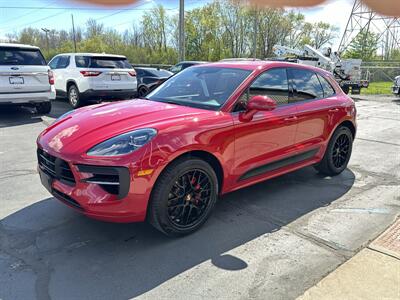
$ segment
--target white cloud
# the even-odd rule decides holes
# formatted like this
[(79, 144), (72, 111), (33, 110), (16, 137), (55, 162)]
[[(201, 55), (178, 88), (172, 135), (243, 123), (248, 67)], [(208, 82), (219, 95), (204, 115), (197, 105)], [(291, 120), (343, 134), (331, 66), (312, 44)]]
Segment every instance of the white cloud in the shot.
[(353, 5), (353, 1), (349, 0), (338, 0), (334, 1), (328, 1), (318, 6), (312, 8), (308, 8), (300, 9), (300, 12), (305, 15), (306, 21), (311, 22), (317, 22), (321, 21), (337, 26), (339, 29), (338, 34), (338, 38), (334, 42), (333, 49), (337, 50), (342, 36), (347, 24), (348, 20), (350, 16)]

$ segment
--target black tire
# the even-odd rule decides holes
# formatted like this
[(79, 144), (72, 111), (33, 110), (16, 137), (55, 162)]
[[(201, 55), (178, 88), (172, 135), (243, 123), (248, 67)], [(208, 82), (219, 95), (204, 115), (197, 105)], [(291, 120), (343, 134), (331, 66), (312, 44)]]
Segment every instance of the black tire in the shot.
[[(212, 167), (206, 162), (200, 159), (194, 158), (184, 158), (171, 163), (162, 173), (158, 179), (152, 192), (150, 204), (148, 210), (148, 221), (157, 229), (168, 236), (175, 237), (183, 236), (192, 233), (202, 226), (209, 216), (216, 202), (218, 191), (218, 182), (217, 177)], [(205, 198), (200, 200), (201, 197)]]
[(349, 94), (350, 88), (347, 86), (345, 86), (343, 87), (342, 88), (343, 91), (346, 95)]
[(52, 105), (50, 101), (49, 102), (45, 102), (37, 104), (36, 106), (36, 110), (38, 114), (46, 114), (50, 113)]
[(339, 174), (345, 170), (350, 159), (352, 151), (353, 137), (352, 133), (348, 127), (342, 126), (336, 129), (329, 142), (323, 158), (319, 164), (315, 165), (316, 170), (325, 175), (331, 176), (335, 176)]
[(147, 95), (149, 91), (147, 87), (144, 86), (140, 86), (142, 87), (139, 87), (138, 92), (138, 96), (139, 98), (144, 97)]
[(75, 87), (77, 86), (73, 84), (69, 86), (67, 96), (70, 104), (74, 109), (79, 107), (82, 106), (83, 102), (81, 98), (81, 96), (77, 87)]

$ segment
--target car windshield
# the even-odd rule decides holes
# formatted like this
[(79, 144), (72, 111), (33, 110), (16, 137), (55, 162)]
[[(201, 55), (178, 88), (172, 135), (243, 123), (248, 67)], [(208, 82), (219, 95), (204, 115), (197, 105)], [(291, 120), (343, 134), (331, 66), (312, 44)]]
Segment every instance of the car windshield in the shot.
[(0, 65), (38, 65), (42, 66), (47, 64), (41, 53), (38, 49), (27, 49), (7, 47), (0, 47)]
[(186, 69), (171, 78), (147, 96), (146, 98), (150, 100), (156, 101), (196, 107), (206, 109), (217, 110), (225, 103), (235, 90), (252, 71), (233, 68), (209, 67), (195, 67)]
[(114, 68), (131, 69), (132, 67), (129, 63), (126, 58), (120, 57), (111, 57), (101, 56), (97, 57), (93, 56), (76, 56), (75, 61), (76, 59), (76, 66), (78, 67), (89, 68)]

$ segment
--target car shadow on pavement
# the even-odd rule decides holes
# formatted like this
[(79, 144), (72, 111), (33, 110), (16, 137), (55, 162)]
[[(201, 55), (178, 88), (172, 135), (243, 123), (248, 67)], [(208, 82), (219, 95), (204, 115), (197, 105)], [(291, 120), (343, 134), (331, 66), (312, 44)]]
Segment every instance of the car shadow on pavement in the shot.
[(36, 115), (35, 109), (31, 107), (4, 106), (0, 106), (0, 128), (10, 127), (15, 126), (27, 124), (37, 123), (43, 121), (37, 113)]
[[(89, 219), (76, 213), (53, 198), (45, 199), (4, 218), (0, 222), (0, 250), (11, 256), (10, 260), (21, 261), (12, 271), (16, 289), (22, 292), (30, 292), (28, 286), (34, 285), (37, 298), (72, 299), (126, 299), (135, 297), (150, 291), (165, 282), (206, 261), (210, 261), (217, 268), (233, 271), (247, 268), (247, 262), (226, 252), (265, 234), (273, 232), (314, 210), (328, 205), (347, 193), (354, 183), (355, 177), (352, 171), (348, 169), (338, 176), (332, 178), (319, 175), (310, 167), (228, 194), (220, 199), (211, 217), (201, 229), (193, 234), (179, 239), (167, 238), (146, 223), (128, 224), (119, 224), (105, 223)], [(18, 269), (24, 270), (32, 269), (31, 285), (26, 276), (20, 278), (23, 282), (18, 281)], [(14, 284), (10, 284), (9, 290), (13, 289)]]

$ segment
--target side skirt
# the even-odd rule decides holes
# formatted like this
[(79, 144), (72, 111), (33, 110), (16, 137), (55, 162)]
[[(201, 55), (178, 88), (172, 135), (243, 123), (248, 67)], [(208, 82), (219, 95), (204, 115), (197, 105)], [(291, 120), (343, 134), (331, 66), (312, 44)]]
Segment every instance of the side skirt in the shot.
[(267, 173), (275, 170), (307, 160), (312, 158), (318, 153), (319, 149), (319, 148), (315, 149), (314, 149), (292, 156), (276, 161), (267, 164), (262, 166), (257, 167), (248, 171), (241, 176), (238, 181), (246, 180), (247, 179)]

